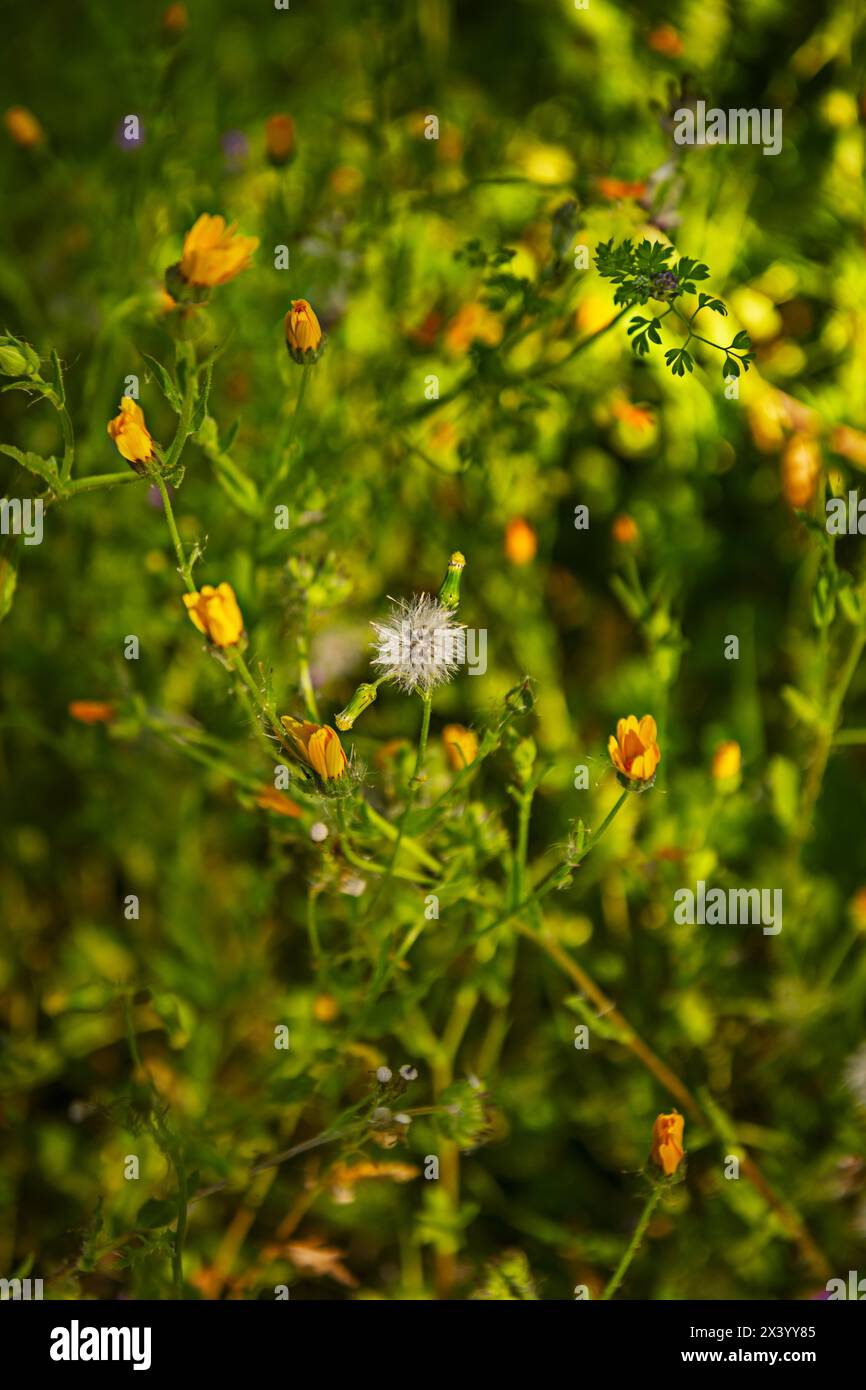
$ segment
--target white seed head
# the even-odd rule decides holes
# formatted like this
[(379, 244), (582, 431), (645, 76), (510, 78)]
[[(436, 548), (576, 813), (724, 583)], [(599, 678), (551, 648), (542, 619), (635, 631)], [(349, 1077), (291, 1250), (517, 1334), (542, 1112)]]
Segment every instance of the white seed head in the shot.
[(428, 594), (421, 594), (410, 600), (392, 600), (391, 614), (385, 623), (371, 623), (376, 635), (374, 665), (380, 667), (383, 674), (396, 680), (401, 689), (408, 693), (418, 690), (425, 694), (439, 684), (449, 681), (466, 659), (466, 639), (464, 625), (454, 622), (453, 613)]

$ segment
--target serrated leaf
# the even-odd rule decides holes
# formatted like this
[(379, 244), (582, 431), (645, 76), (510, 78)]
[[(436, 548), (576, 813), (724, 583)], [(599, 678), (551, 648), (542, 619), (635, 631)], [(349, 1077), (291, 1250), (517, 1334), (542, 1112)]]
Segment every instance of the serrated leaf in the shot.
[(182, 407), (182, 400), (176, 384), (167, 370), (156, 358), (142, 352), (141, 355), (150, 367), (157, 382), (165, 397), (176, 413), (180, 414)]
[(0, 444), (0, 452), (14, 459), (24, 468), (40, 477), (52, 485), (56, 484), (58, 480), (57, 464), (53, 456), (47, 459), (34, 453), (22, 451), (13, 446)]

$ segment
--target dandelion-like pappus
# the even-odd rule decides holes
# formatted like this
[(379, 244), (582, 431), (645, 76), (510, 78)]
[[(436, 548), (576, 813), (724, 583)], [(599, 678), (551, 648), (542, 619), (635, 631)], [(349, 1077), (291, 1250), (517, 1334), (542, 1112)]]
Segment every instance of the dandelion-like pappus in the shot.
[(466, 637), (464, 625), (455, 623), (452, 612), (431, 595), (423, 594), (410, 599), (392, 600), (392, 614), (386, 622), (372, 624), (377, 639), (374, 645), (376, 652), (371, 664), (379, 667), (383, 675), (395, 680), (401, 689), (408, 693), (417, 691), (427, 693), (437, 686), (451, 679), (466, 659)]

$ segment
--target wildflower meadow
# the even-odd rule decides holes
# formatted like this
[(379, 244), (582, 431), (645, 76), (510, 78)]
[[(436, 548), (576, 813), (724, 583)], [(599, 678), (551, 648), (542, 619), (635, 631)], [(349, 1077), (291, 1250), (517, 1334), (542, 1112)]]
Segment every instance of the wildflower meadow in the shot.
[(0, 1276), (4, 1297), (68, 1301), (567, 1301), (577, 1337), (598, 1303), (866, 1298), (866, 263), (864, 11), (852, 0), (809, 6), (609, 0), (420, 0), (147, 3), (4, 7), (0, 257), (0, 1021)]

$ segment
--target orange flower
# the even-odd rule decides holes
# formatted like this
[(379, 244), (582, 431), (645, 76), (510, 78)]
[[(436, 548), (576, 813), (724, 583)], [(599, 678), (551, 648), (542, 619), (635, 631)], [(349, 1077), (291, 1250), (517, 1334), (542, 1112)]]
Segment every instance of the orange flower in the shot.
[(469, 303), (461, 307), (449, 324), (445, 334), (445, 342), (450, 353), (465, 353), (477, 340), (491, 347), (498, 345), (503, 336), (504, 330), (501, 320), (484, 305), (480, 303)]
[(181, 3), (171, 3), (162, 15), (162, 24), (163, 30), (167, 35), (176, 36), (183, 34), (188, 25), (188, 13), (185, 5)]
[(612, 200), (624, 198), (640, 198), (646, 191), (646, 183), (641, 181), (626, 181), (610, 177), (603, 177), (596, 180), (596, 185), (602, 196)]
[(634, 544), (639, 536), (639, 531), (636, 523), (630, 515), (624, 513), (617, 516), (613, 521), (611, 534), (614, 540), (620, 544), (628, 546)]
[(817, 481), (821, 472), (821, 450), (815, 439), (804, 433), (793, 434), (788, 442), (782, 455), (781, 468), (782, 491), (787, 502), (793, 509), (808, 509), (814, 497)]
[(642, 434), (653, 428), (654, 418), (652, 411), (637, 405), (624, 398), (619, 398), (612, 404), (612, 413), (625, 424)]
[(120, 403), (120, 414), (108, 423), (107, 432), (114, 441), (119, 452), (132, 466), (136, 472), (142, 473), (146, 470), (141, 465), (149, 463), (154, 457), (153, 441), (147, 429), (143, 413), (139, 405), (134, 399), (124, 396)]
[(5, 114), (4, 121), (7, 131), (14, 142), (22, 148), (34, 148), (44, 141), (44, 132), (38, 120), (27, 108), (20, 106), (15, 106), (8, 109)]
[(661, 24), (650, 32), (648, 39), (648, 43), (651, 49), (665, 56), (672, 57), (678, 57), (682, 55), (684, 49), (681, 37), (675, 28), (669, 24)]
[(91, 700), (77, 700), (69, 703), (68, 712), (72, 718), (84, 724), (108, 723), (113, 720), (115, 712), (114, 706), (110, 703)]
[(259, 791), (256, 797), (256, 804), (263, 809), (272, 811), (291, 818), (298, 818), (303, 814), (299, 805), (272, 785), (268, 784)]
[(463, 726), (455, 724), (449, 724), (442, 730), (442, 739), (448, 763), (452, 770), (459, 771), (473, 762), (478, 754), (478, 739), (473, 731)]
[(532, 562), (537, 552), (537, 537), (534, 530), (525, 519), (517, 517), (510, 520), (506, 526), (504, 547), (506, 556), (511, 563), (517, 566), (524, 566)]
[(294, 123), (291, 116), (283, 114), (274, 114), (267, 119), (265, 130), (266, 150), (269, 161), (276, 167), (285, 165), (293, 159), (295, 152), (295, 142)]
[[(201, 289), (209, 289), (228, 282), (249, 267), (252, 255), (260, 243), (258, 238), (237, 235), (236, 222), (227, 227), (224, 217), (203, 213), (186, 235), (179, 267), (180, 275), (186, 284)], [(169, 293), (175, 294), (172, 285), (168, 284)]]
[(610, 735), (608, 747), (611, 760), (617, 771), (621, 784), (635, 790), (642, 790), (652, 785), (660, 759), (660, 752), (657, 743), (657, 728), (655, 720), (647, 714), (639, 721), (632, 714), (625, 719), (618, 720), (616, 737)]
[(302, 365), (311, 364), (316, 361), (324, 345), (325, 337), (317, 317), (309, 302), (304, 299), (292, 300), (291, 308), (285, 318), (285, 331), (287, 348), (293, 360)]
[(675, 1110), (668, 1114), (660, 1114), (654, 1123), (652, 1135), (651, 1160), (669, 1177), (675, 1173), (684, 1157), (683, 1143), (684, 1117)]
[(204, 585), (200, 592), (184, 594), (183, 598), (190, 618), (197, 629), (204, 634), (218, 647), (236, 646), (243, 632), (244, 621), (232, 587), (225, 581), (218, 586)]
[(306, 721), (298, 721), (287, 715), (280, 718), (291, 738), (299, 755), (323, 781), (334, 781), (343, 776), (347, 765), (347, 759), (338, 735), (330, 726), (322, 726)]

